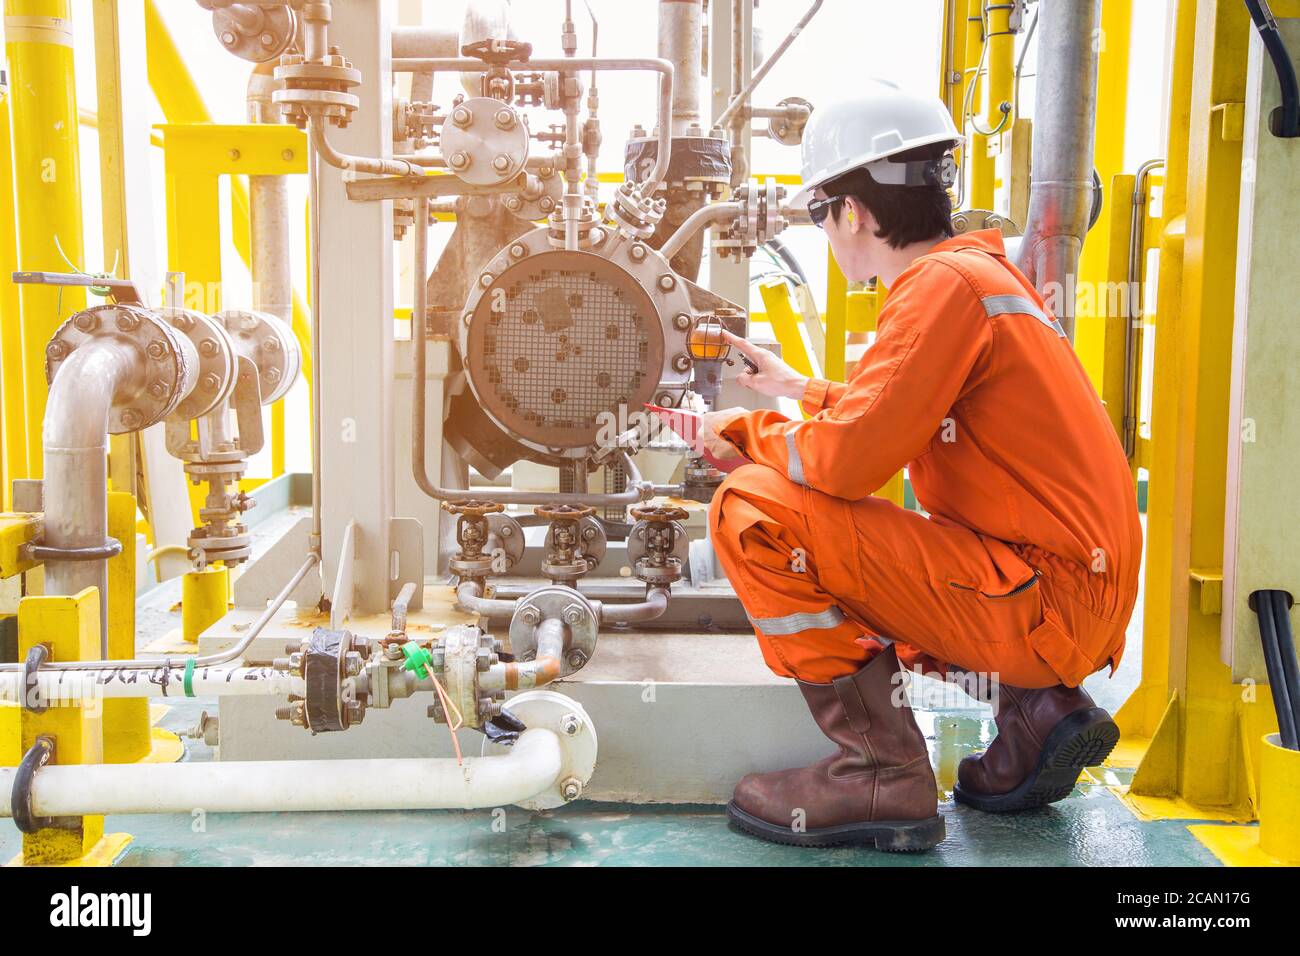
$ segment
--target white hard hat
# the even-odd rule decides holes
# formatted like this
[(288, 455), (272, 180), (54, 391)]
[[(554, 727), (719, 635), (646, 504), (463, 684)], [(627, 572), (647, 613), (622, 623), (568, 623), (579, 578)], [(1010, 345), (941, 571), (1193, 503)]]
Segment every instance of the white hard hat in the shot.
[[(794, 208), (804, 208), (815, 189), (847, 171), (866, 166), (877, 183), (899, 185), (913, 185), (925, 182), (923, 168), (933, 162), (891, 163), (886, 158), (915, 148), (938, 143), (960, 144), (964, 139), (955, 126), (947, 107), (936, 97), (908, 94), (886, 80), (868, 79), (862, 92), (813, 110), (802, 138), (802, 186), (789, 203)], [(956, 171), (949, 160), (947, 175)]]

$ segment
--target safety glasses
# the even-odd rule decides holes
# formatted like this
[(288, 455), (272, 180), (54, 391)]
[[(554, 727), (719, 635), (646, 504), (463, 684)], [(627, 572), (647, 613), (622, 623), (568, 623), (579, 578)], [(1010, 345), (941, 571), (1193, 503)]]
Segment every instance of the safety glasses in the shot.
[(842, 201), (846, 198), (843, 194), (822, 199), (813, 199), (808, 202), (807, 209), (812, 223), (819, 228), (824, 228), (824, 222), (835, 204)]

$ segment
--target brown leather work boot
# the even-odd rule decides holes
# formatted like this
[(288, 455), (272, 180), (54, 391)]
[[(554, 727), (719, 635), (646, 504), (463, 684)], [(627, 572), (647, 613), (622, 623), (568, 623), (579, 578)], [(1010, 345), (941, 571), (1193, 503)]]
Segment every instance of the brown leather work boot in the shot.
[(959, 764), (954, 800), (987, 812), (1005, 812), (1037, 808), (1069, 796), (1083, 768), (1101, 764), (1118, 742), (1120, 731), (1108, 713), (1096, 705), (1082, 687), (1072, 688), (1061, 685), (1044, 689), (1023, 689), (1000, 684), (995, 719), (998, 733), (984, 754), (967, 756)]
[(738, 784), (726, 811), (732, 824), (749, 833), (774, 842), (803, 846), (866, 844), (888, 851), (917, 851), (931, 848), (944, 838), (946, 828), (937, 808), (937, 786), (924, 740), (899, 682), (890, 679), (900, 671), (892, 645), (856, 673), (825, 684), (797, 683), (821, 732), (838, 745), (838, 752), (808, 767), (747, 775)]

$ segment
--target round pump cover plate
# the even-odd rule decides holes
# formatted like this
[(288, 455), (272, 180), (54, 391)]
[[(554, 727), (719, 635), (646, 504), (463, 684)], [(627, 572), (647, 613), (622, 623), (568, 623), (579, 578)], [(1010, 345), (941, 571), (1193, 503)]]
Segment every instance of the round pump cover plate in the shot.
[(618, 416), (620, 404), (633, 412), (654, 397), (663, 363), (664, 343), (662, 323), (650, 295), (632, 275), (604, 257), (586, 252), (557, 250), (535, 254), (501, 272), (477, 300), (468, 334), (468, 364), (475, 392), (490, 414), (519, 437), (553, 448), (574, 448), (595, 442), (606, 413)]

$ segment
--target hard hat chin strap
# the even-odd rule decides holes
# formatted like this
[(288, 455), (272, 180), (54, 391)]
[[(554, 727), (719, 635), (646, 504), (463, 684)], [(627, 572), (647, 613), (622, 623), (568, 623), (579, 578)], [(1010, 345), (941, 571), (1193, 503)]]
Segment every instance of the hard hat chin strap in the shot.
[(935, 159), (895, 162), (886, 157), (867, 163), (864, 167), (875, 182), (883, 185), (908, 186), (940, 185), (946, 188), (952, 186), (956, 179), (957, 169), (955, 161), (951, 154), (946, 154), (942, 157)]

